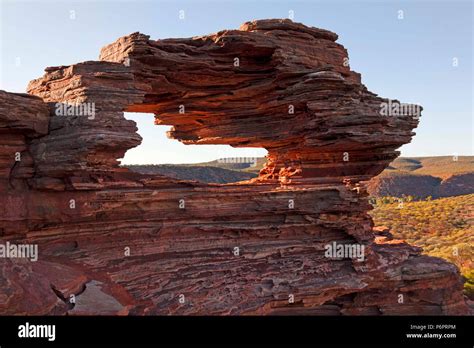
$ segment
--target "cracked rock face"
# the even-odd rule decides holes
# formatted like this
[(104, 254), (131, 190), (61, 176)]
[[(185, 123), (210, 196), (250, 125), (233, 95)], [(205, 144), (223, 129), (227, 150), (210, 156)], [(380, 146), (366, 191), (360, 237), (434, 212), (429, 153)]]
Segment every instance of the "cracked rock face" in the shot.
[[(397, 148), (410, 141), (420, 114), (383, 115), (380, 108), (400, 102), (379, 97), (361, 83), (360, 75), (349, 69), (346, 49), (338, 43), (334, 33), (285, 20), (262, 20), (243, 24), (239, 30), (226, 30), (210, 35), (185, 39), (152, 40), (136, 32), (102, 48), (99, 60), (46, 69), (45, 76), (30, 82), (27, 95), (0, 92), (0, 241), (39, 246), (38, 261), (0, 257), (0, 314), (109, 314), (126, 315), (201, 314), (221, 315), (264, 314), (327, 314), (331, 315), (396, 314), (466, 314), (468, 310), (462, 294), (462, 281), (456, 267), (440, 259), (420, 255), (422, 250), (391, 238), (389, 231), (373, 229), (367, 192), (360, 182), (377, 175), (398, 155)], [(126, 151), (142, 142), (134, 122), (124, 119), (124, 111), (154, 113), (156, 124), (173, 125), (170, 136), (186, 144), (228, 144), (238, 147), (265, 147), (269, 153), (267, 162), (257, 179), (233, 184), (207, 184), (129, 172), (117, 164)], [(351, 245), (363, 254), (333, 257), (327, 252), (327, 245)], [(75, 108), (69, 115), (70, 105), (84, 106), (82, 113)]]

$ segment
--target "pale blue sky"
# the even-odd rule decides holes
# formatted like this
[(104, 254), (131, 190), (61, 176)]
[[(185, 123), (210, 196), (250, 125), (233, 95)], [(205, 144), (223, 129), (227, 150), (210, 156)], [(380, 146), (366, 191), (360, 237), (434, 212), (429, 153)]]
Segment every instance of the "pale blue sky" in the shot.
[[(471, 1), (255, 1), (43, 1), (16, 1), (0, 0), (0, 65), (0, 89), (24, 93), (28, 81), (42, 75), (45, 67), (98, 59), (100, 48), (121, 36), (137, 31), (150, 35), (154, 39), (173, 37), (186, 37), (207, 34), (224, 29), (237, 28), (245, 21), (266, 18), (287, 18), (290, 10), (294, 11), (295, 21), (333, 31), (339, 35), (339, 40), (349, 51), (351, 69), (362, 74), (363, 83), (372, 91), (383, 97), (396, 98), (404, 102), (418, 103), (424, 106), (421, 122), (412, 143), (401, 147), (403, 156), (458, 155), (472, 155), (474, 146), (473, 133), (473, 33), (473, 6)], [(127, 114), (138, 122), (139, 132), (145, 139), (141, 147), (127, 152), (125, 160), (129, 163), (168, 163), (199, 162), (227, 156), (252, 156), (265, 154), (263, 150), (230, 149), (226, 146), (186, 146), (165, 137), (164, 132), (169, 127), (154, 126), (152, 115)], [(179, 20), (179, 10), (185, 10), (185, 20)], [(453, 66), (453, 58), (458, 59), (458, 66)], [(403, 11), (403, 19), (399, 19), (399, 10)]]

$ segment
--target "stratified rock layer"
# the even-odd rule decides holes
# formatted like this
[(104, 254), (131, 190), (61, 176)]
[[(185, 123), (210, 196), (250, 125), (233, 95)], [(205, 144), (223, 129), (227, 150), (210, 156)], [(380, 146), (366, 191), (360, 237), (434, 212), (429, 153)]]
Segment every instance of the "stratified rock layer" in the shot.
[[(0, 230), (3, 242), (39, 244), (39, 260), (0, 259), (0, 314), (323, 314), (467, 314), (467, 308), (462, 295), (462, 282), (455, 266), (440, 259), (420, 255), (420, 249), (392, 239), (387, 231), (373, 230), (366, 190), (358, 183), (379, 174), (398, 154), (395, 149), (410, 141), (418, 121), (414, 116), (382, 117), (380, 107), (389, 101), (369, 92), (360, 81), (360, 75), (349, 70), (346, 50), (339, 44), (335, 33), (283, 20), (265, 20), (246, 23), (238, 30), (227, 30), (209, 36), (153, 41), (138, 32), (122, 38), (102, 49), (100, 60), (46, 69), (46, 75), (29, 83), (29, 96), (1, 92), (0, 126), (1, 144)], [(233, 146), (264, 147), (269, 151), (268, 162), (256, 180), (226, 185), (208, 184), (134, 173), (118, 166), (118, 161), (128, 149), (141, 143), (134, 122), (124, 119), (123, 111), (155, 113), (157, 124), (173, 125), (170, 136), (186, 144), (229, 144)], [(348, 257), (328, 258), (325, 247), (334, 243), (364, 246), (364, 260)], [(61, 116), (56, 112), (61, 105), (76, 104), (94, 106), (94, 114)], [(29, 160), (15, 164), (16, 151)]]

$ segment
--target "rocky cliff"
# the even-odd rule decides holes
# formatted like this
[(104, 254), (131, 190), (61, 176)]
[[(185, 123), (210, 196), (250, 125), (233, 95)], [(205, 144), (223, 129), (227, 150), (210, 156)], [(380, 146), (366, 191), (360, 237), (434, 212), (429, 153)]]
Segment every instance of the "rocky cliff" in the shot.
[[(382, 115), (381, 106), (399, 102), (381, 98), (365, 89), (358, 74), (350, 70), (345, 48), (336, 42), (337, 34), (284, 20), (260, 20), (243, 24), (239, 29), (186, 39), (151, 40), (145, 35), (134, 32), (101, 49), (100, 60), (46, 69), (44, 76), (29, 83), (27, 95), (0, 93), (1, 168), (0, 225), (2, 243), (38, 245), (38, 259), (10, 257), (0, 259), (0, 314), (123, 314), (140, 315), (171, 314), (346, 314), (466, 314), (468, 310), (461, 291), (463, 285), (456, 267), (442, 260), (420, 255), (420, 249), (392, 239), (388, 230), (373, 230), (366, 190), (358, 183), (379, 174), (398, 155), (397, 148), (410, 141), (419, 119), (410, 114)], [(123, 111), (155, 113), (156, 124), (173, 125), (169, 136), (186, 144), (229, 144), (233, 146), (264, 147), (269, 151), (268, 161), (256, 179), (233, 184), (206, 184), (132, 172), (118, 165), (118, 160), (129, 149), (141, 143), (134, 122), (124, 119)], [(333, 247), (343, 253), (327, 252)]]

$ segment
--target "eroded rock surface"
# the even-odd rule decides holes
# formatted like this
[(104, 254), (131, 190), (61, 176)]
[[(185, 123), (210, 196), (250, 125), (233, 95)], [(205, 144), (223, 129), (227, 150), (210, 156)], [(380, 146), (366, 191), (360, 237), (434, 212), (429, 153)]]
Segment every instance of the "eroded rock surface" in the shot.
[[(388, 231), (373, 230), (367, 193), (359, 182), (379, 174), (398, 155), (397, 148), (410, 141), (419, 119), (412, 115), (382, 116), (379, 108), (389, 101), (368, 91), (357, 74), (349, 69), (346, 51), (334, 33), (285, 20), (262, 20), (243, 24), (240, 29), (186, 39), (153, 40), (136, 32), (102, 48), (100, 60), (46, 69), (44, 76), (29, 83), (28, 96), (2, 92), (0, 114), (1, 153), (0, 228), (2, 241), (39, 244), (39, 261), (0, 259), (0, 314), (222, 314), (466, 314), (468, 310), (462, 294), (462, 282), (456, 267), (440, 259), (422, 256), (420, 249), (392, 239)], [(229, 144), (235, 146), (265, 147), (269, 152), (268, 161), (257, 179), (233, 184), (208, 184), (134, 173), (117, 165), (127, 150), (141, 143), (134, 122), (124, 119), (123, 111), (154, 112), (157, 124), (173, 125), (170, 136), (186, 144)], [(333, 243), (364, 246), (364, 261), (348, 257), (333, 259), (324, 254), (326, 245)], [(94, 114), (58, 116), (58, 106), (76, 104), (94, 106)], [(15, 164), (14, 152), (22, 153), (22, 160)], [(71, 294), (76, 298), (76, 304), (70, 302)]]

